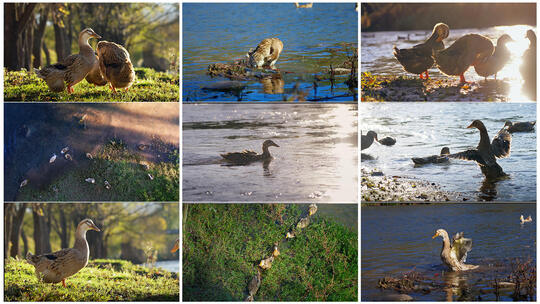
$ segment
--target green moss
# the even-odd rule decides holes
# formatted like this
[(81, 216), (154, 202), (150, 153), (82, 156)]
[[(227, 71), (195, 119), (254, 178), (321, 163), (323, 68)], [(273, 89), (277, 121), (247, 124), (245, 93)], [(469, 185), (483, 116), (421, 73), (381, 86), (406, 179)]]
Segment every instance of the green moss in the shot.
[(64, 91), (59, 93), (51, 92), (44, 81), (38, 78), (35, 73), (30, 73), (26, 70), (14, 71), (10, 72), (4, 69), (4, 100), (9, 101), (86, 101), (99, 102), (122, 101), (179, 101), (179, 76), (171, 74), (160, 72), (147, 68), (135, 68), (136, 76), (135, 82), (127, 92), (123, 90), (117, 90), (117, 94), (113, 94), (107, 85), (103, 86), (95, 86), (89, 83), (84, 80), (74, 86), (74, 93), (70, 94)]
[(159, 269), (150, 269), (134, 265), (127, 261), (117, 260), (91, 260), (88, 265), (76, 274), (66, 279), (66, 289), (60, 284), (50, 284), (39, 281), (35, 274), (33, 266), (22, 260), (7, 258), (4, 265), (4, 301), (71, 301), (75, 302), (94, 301), (179, 301), (179, 280), (177, 274)]
[(315, 215), (310, 225), (299, 233), (296, 238), (284, 242), (284, 235), (298, 220), (302, 212), (300, 205), (268, 204), (190, 204), (185, 206), (188, 214), (183, 232), (183, 301), (239, 301), (246, 297), (247, 284), (256, 272), (256, 264), (271, 253), (271, 246), (279, 241), (281, 254), (276, 259), (271, 268), (263, 272), (262, 282), (259, 290), (255, 297), (255, 301), (356, 301), (358, 280), (357, 265), (357, 234), (341, 225)]

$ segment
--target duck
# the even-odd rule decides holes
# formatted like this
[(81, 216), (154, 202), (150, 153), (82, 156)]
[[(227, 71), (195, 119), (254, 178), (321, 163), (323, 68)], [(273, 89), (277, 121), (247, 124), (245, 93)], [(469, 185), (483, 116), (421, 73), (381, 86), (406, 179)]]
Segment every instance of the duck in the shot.
[(170, 251), (172, 253), (173, 253), (179, 250), (179, 238), (177, 239), (176, 240), (173, 247)]
[(272, 256), (273, 255), (275, 257), (279, 256), (280, 254), (280, 252), (276, 243), (273, 248)]
[(99, 63), (99, 58), (95, 52), (95, 55), (97, 59), (94, 64), (92, 68), (85, 78), (88, 83), (93, 84), (95, 85), (93, 86), (103, 86), (107, 84), (108, 82), (103, 76), (101, 73)]
[(81, 221), (78, 225), (75, 234), (75, 242), (73, 248), (68, 248), (48, 254), (34, 255), (30, 252), (27, 253), (26, 258), (27, 262), (35, 267), (36, 275), (42, 279), (46, 283), (61, 283), (66, 288), (65, 279), (75, 274), (87, 265), (89, 256), (89, 247), (86, 238), (86, 233), (88, 230), (101, 231), (92, 220), (87, 218)]
[(378, 141), (377, 137), (377, 133), (374, 131), (368, 131), (366, 135), (361, 135), (361, 151), (370, 147), (374, 141)]
[(449, 268), (453, 271), (463, 271), (472, 270), (477, 268), (480, 266), (476, 265), (465, 264), (468, 252), (472, 249), (472, 239), (464, 238), (463, 236), (463, 232), (456, 234), (453, 238), (452, 244), (450, 241), (449, 236), (446, 230), (442, 229), (438, 229), (432, 237), (434, 239), (439, 236), (443, 238), (443, 244), (440, 255), (442, 262)]
[(99, 67), (101, 74), (106, 81), (110, 83), (110, 87), (113, 92), (116, 93), (116, 88), (123, 88), (127, 91), (133, 83), (135, 79), (135, 72), (132, 64), (130, 60), (130, 56), (127, 50), (122, 46), (113, 42), (101, 41), (97, 45), (97, 50), (99, 65)]
[(449, 26), (443, 23), (437, 23), (434, 27), (431, 36), (423, 43), (414, 46), (408, 49), (400, 49), (393, 45), (393, 53), (395, 57), (403, 67), (404, 70), (413, 74), (419, 74), (420, 79), (429, 79), (428, 69), (432, 67), (434, 63), (432, 56), (433, 50), (440, 50), (444, 49), (444, 43), (441, 41), (449, 36)]
[(257, 292), (260, 286), (261, 282), (261, 273), (259, 268), (257, 268), (257, 274), (253, 276), (253, 277), (249, 283), (248, 284), (248, 296), (245, 301), (253, 301), (253, 298), (254, 296)]
[(481, 35), (475, 34), (467, 34), (458, 39), (449, 47), (443, 50), (434, 50), (432, 55), (440, 71), (446, 75), (451, 76), (460, 76), (460, 83), (466, 83), (464, 74), (471, 65), (477, 65), (484, 62), (493, 54), (494, 48), (490, 39)]
[(474, 66), (476, 73), (480, 76), (484, 77), (487, 83), (487, 77), (491, 75), (495, 75), (494, 77), (496, 81), (497, 74), (506, 64), (510, 59), (511, 55), (510, 51), (506, 48), (506, 43), (514, 41), (508, 34), (504, 34), (497, 39), (497, 44), (493, 53), (491, 57), (488, 57), (486, 61), (479, 63)]
[(522, 64), (520, 67), (520, 72), (525, 83), (525, 84), (529, 84), (536, 87), (536, 36), (534, 31), (529, 29), (526, 34), (526, 38), (528, 38), (530, 42), (529, 48), (523, 53), (522, 58)]
[(511, 136), (504, 126), (491, 141), (491, 142), (485, 125), (479, 120), (475, 120), (466, 128), (477, 128), (480, 132), (480, 141), (476, 149), (472, 149), (457, 153), (448, 155), (447, 157), (465, 160), (474, 161), (480, 166), (482, 172), (486, 178), (491, 179), (503, 177), (507, 175), (495, 160), (498, 158), (504, 158), (510, 156)]
[(271, 256), (265, 259), (261, 260), (258, 266), (263, 269), (267, 269), (271, 268), (273, 262), (275, 257), (273, 256), (275, 255), (271, 255)]
[(92, 38), (100, 39), (101, 37), (90, 28), (86, 28), (79, 33), (78, 43), (79, 47), (79, 53), (70, 55), (60, 62), (46, 67), (40, 70), (34, 69), (37, 76), (45, 81), (50, 90), (54, 92), (61, 92), (65, 89), (67, 83), (67, 93), (73, 93), (74, 91), (73, 86), (75, 85), (85, 78), (97, 61), (94, 51), (87, 41)]
[(19, 188), (21, 188), (27, 185), (28, 183), (28, 179), (24, 179), (20, 184)]
[(261, 41), (254, 50), (251, 47), (246, 55), (249, 67), (254, 68), (269, 67), (273, 70), (275, 69), (274, 64), (278, 59), (283, 49), (283, 43), (279, 38), (275, 37), (276, 38), (268, 38)]
[(523, 224), (527, 222), (532, 222), (532, 216), (530, 215), (526, 218), (524, 218), (523, 214), (522, 216), (521, 214), (520, 219), (521, 224)]
[(63, 148), (60, 152), (62, 154), (64, 154), (69, 151), (69, 147), (67, 147)]
[(300, 220), (297, 224), (296, 226), (298, 229), (302, 229), (307, 227), (309, 225), (310, 221), (309, 217), (305, 217), (301, 219)]
[(450, 153), (450, 151), (448, 147), (443, 147), (439, 155), (433, 155), (426, 157), (415, 157), (411, 158), (415, 165), (421, 165), (433, 163), (441, 163), (448, 162), (449, 160), (448, 156)]
[(317, 212), (318, 208), (316, 204), (310, 204), (308, 208), (309, 217), (310, 216), (312, 216)]
[(54, 155), (50, 158), (49, 162), (50, 164), (54, 162), (56, 160), (57, 156), (56, 154), (52, 154)]
[(250, 163), (256, 161), (265, 161), (273, 159), (269, 151), (269, 147), (273, 146), (276, 147), (281, 147), (271, 140), (265, 140), (262, 145), (263, 154), (257, 154), (256, 152), (249, 150), (245, 150), (241, 152), (233, 152), (222, 154), (220, 154), (223, 159), (228, 162), (238, 164), (245, 164)]
[(294, 3), (296, 8), (312, 8), (313, 4), (314, 3), (310, 3), (301, 5), (297, 2)]
[(377, 141), (383, 145), (390, 146), (394, 145), (397, 142), (395, 138), (389, 137), (385, 137)]
[(512, 133), (519, 132), (529, 132), (534, 131), (536, 121), (526, 122), (515, 122), (513, 123), (509, 121), (505, 121), (505, 127), (507, 127), (508, 132)]
[(286, 235), (286, 239), (291, 239), (295, 237), (295, 233), (292, 229), (291, 231), (288, 231)]

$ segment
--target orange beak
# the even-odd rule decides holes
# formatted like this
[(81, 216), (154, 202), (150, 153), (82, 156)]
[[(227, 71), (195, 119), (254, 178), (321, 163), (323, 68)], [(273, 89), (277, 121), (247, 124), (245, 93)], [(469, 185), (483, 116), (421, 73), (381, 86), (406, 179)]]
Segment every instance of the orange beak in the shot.
[(473, 124), (471, 124), (466, 128), (474, 128)]
[(93, 225), (94, 226), (90, 226), (90, 229), (94, 230), (98, 232), (102, 232), (101, 231), (97, 226)]
[(434, 233), (436, 234), (432, 236), (432, 240), (433, 239), (439, 236), (438, 232), (436, 233)]
[(171, 248), (171, 253), (173, 253), (179, 250), (179, 240), (177, 240), (174, 245), (172, 249)]

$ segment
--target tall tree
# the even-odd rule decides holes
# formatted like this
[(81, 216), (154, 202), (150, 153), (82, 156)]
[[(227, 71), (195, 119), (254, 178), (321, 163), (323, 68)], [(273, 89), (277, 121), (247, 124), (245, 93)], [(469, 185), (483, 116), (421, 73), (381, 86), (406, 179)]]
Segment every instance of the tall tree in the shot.
[(38, 4), (36, 3), (4, 3), (4, 61), (5, 67), (9, 70), (18, 70), (24, 67), (30, 69), (30, 61), (32, 50), (32, 40), (33, 28), (32, 26), (34, 17), (33, 12)]
[(33, 43), (33, 54), (34, 58), (33, 65), (36, 69), (42, 66), (42, 61), (41, 50), (43, 46), (43, 39), (48, 18), (49, 11), (50, 7), (50, 4), (44, 4), (39, 11), (39, 18), (36, 22), (36, 28), (34, 32)]
[(27, 205), (27, 203), (22, 203), (14, 207), (14, 211), (12, 221), (11, 220), (12, 225), (10, 234), (11, 240), (10, 239), (11, 245), (10, 251), (8, 256), (15, 257), (19, 254), (19, 241), (21, 229)]
[(50, 221), (49, 223), (50, 204), (40, 203), (32, 204), (32, 210), (34, 229), (34, 238), (35, 248), (36, 254), (41, 254), (51, 252), (50, 235)]

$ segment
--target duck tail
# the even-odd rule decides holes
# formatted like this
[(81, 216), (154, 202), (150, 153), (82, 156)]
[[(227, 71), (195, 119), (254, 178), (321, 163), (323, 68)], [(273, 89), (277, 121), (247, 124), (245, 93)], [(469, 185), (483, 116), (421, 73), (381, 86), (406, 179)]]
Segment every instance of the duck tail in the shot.
[(34, 261), (36, 258), (37, 257), (30, 252), (27, 252), (26, 257), (26, 259), (30, 264), (35, 265), (35, 261)]

